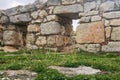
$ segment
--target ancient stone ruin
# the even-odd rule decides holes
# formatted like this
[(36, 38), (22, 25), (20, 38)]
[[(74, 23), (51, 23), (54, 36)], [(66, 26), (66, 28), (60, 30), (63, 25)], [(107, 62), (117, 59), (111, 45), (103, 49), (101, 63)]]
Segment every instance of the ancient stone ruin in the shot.
[[(18, 49), (23, 48), (32, 49), (45, 48), (58, 51), (62, 51), (66, 49), (68, 49), (72, 46), (72, 48), (78, 48), (86, 51), (93, 52), (103, 51), (108, 52), (120, 52), (120, 0), (48, 0), (47, 3), (43, 3), (38, 0), (31, 4), (24, 6), (20, 6), (5, 10), (1, 10), (0, 13), (0, 40), (1, 46), (9, 46), (14, 47)], [(77, 28), (75, 44), (74, 43), (72, 37), (72, 20), (74, 19), (79, 19), (79, 25)]]

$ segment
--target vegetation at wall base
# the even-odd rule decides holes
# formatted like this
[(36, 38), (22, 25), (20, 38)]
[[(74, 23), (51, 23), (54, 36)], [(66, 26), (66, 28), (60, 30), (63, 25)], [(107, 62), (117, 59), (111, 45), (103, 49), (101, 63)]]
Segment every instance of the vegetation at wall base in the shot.
[[(75, 50), (75, 51), (69, 54), (62, 53), (58, 52), (47, 51), (41, 50), (20, 50), (20, 51), (12, 53), (10, 53), (0, 52), (0, 70), (21, 70), (23, 69), (37, 72), (38, 74), (36, 80), (120, 80), (120, 57), (119, 53), (107, 53), (103, 52), (101, 53), (97, 53), (95, 54), (83, 51), (79, 51)], [(50, 66), (58, 66), (71, 67), (75, 67), (82, 66), (80, 65), (87, 66), (97, 69), (99, 69), (103, 72), (102, 73), (94, 75), (77, 75), (74, 77), (67, 77), (64, 75), (58, 72), (57, 70), (47, 68)]]

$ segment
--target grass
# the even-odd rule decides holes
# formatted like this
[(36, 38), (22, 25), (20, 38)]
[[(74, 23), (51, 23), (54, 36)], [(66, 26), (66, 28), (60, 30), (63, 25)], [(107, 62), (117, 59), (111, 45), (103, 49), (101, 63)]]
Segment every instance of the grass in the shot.
[[(117, 53), (104, 53), (106, 52), (98, 53), (97, 54), (81, 51), (74, 51), (73, 53), (67, 54), (60, 54), (59, 52), (55, 52), (40, 50), (20, 50), (20, 51), (12, 53), (10, 53), (0, 52), (0, 70), (16, 70), (25, 69), (34, 71), (38, 73), (38, 78), (37, 76), (36, 80), (120, 80), (120, 55)], [(64, 75), (60, 73), (56, 70), (50, 69), (48, 69), (48, 66), (58, 66), (73, 67), (77, 67), (81, 65), (89, 66), (91, 67), (102, 70), (103, 72), (103, 74), (89, 75), (78, 75), (74, 77), (69, 78)]]

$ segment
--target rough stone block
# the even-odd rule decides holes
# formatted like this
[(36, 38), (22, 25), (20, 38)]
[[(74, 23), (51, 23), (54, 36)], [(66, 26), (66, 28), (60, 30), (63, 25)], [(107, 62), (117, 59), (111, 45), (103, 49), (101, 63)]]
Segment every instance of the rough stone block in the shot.
[(120, 19), (112, 19), (114, 20), (110, 20), (110, 25), (113, 26), (120, 26)]
[(33, 12), (31, 13), (31, 17), (34, 19), (37, 19), (38, 17), (38, 11)]
[(84, 4), (84, 12), (88, 12), (96, 8), (96, 2), (94, 1), (92, 2), (88, 2)]
[(105, 11), (103, 12), (110, 11), (114, 10), (115, 6), (115, 2), (111, 1), (107, 1), (103, 3), (100, 5), (100, 10)]
[(37, 39), (35, 44), (39, 46), (43, 46), (47, 44), (47, 38), (44, 36), (39, 36)]
[(99, 12), (97, 11), (88, 11), (90, 12), (79, 13), (79, 17), (90, 16), (98, 15)]
[(111, 35), (111, 40), (115, 40), (116, 41), (120, 40), (120, 27), (113, 27)]
[(58, 22), (52, 21), (53, 22), (42, 23), (40, 27), (41, 27), (41, 34), (44, 35), (57, 34), (61, 33), (62, 32), (61, 27), (61, 26)]
[(79, 22), (82, 23), (86, 23), (90, 22), (91, 17), (82, 17)]
[(77, 28), (77, 36), (76, 41), (79, 43), (101, 43), (105, 41), (104, 36), (105, 38), (104, 33), (105, 35), (104, 30), (104, 23), (101, 21), (97, 22), (83, 24), (80, 24)]
[(31, 24), (29, 25), (28, 26), (27, 31), (30, 32), (40, 32), (40, 25), (36, 24)]
[(14, 45), (12, 46), (20, 45), (19, 39), (19, 35), (18, 32), (14, 31), (4, 31), (3, 36), (3, 41), (4, 45)]
[(35, 35), (32, 33), (28, 33), (26, 37), (26, 43), (29, 44), (34, 44), (35, 42)]
[(30, 44), (26, 44), (26, 48), (29, 49), (37, 49), (39, 48), (35, 45)]
[(81, 50), (87, 51), (90, 52), (94, 52), (95, 53), (100, 51), (100, 44), (78, 44), (75, 46)]
[(43, 18), (47, 16), (48, 14), (46, 10), (42, 10), (41, 12), (40, 10), (39, 17), (42, 18)]
[(21, 23), (21, 24), (30, 22), (31, 20), (29, 13), (25, 13), (25, 14), (16, 15), (14, 16), (10, 16), (10, 21), (11, 23), (15, 23), (16, 24)]
[(103, 45), (102, 47), (102, 51), (107, 52), (120, 52), (120, 42), (110, 42), (106, 45)]
[(61, 46), (64, 45), (64, 40), (63, 42), (64, 38), (65, 37), (58, 35), (55, 35), (47, 37), (47, 45), (53, 47)]
[(6, 16), (1, 16), (0, 18), (0, 22), (1, 24), (5, 24), (6, 22), (6, 25), (9, 21), (9, 18)]
[(107, 19), (111, 19), (120, 18), (120, 11), (117, 11), (113, 12), (103, 13), (103, 17)]
[(62, 6), (58, 6), (56, 7), (55, 8), (53, 12), (55, 14), (63, 14), (72, 13), (76, 13), (83, 12), (83, 6), (80, 5), (82, 4), (76, 4), (72, 5)]
[(76, 3), (76, 0), (62, 0), (62, 4), (72, 4)]
[(60, 5), (61, 4), (61, 0), (48, 0), (47, 2), (47, 6), (51, 6)]
[(102, 17), (98, 15), (94, 16), (92, 16), (91, 19), (92, 22), (97, 21), (103, 20), (102, 19)]
[(106, 39), (110, 39), (112, 28), (110, 27), (106, 27), (105, 30), (106, 35)]
[(59, 17), (55, 15), (50, 15), (46, 17), (47, 19), (47, 21), (59, 21)]

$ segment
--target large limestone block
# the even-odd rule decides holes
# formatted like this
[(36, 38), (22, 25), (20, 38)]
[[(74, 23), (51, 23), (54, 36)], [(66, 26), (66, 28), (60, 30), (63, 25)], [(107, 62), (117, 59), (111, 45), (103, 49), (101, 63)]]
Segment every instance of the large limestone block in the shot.
[(114, 20), (110, 20), (110, 25), (113, 26), (120, 26), (120, 19), (112, 19)]
[(61, 26), (58, 22), (52, 21), (53, 22), (42, 23), (40, 27), (41, 29), (41, 34), (44, 35), (57, 34), (61, 33), (62, 29), (61, 31)]
[(104, 23), (101, 21), (97, 22), (83, 24), (80, 24), (77, 28), (77, 36), (76, 41), (79, 43), (100, 43), (104, 42), (105, 39), (103, 38), (105, 38), (104, 33), (105, 35), (104, 30)]
[(107, 19), (111, 19), (120, 18), (120, 11), (117, 11), (113, 12), (103, 13), (103, 17)]
[(29, 13), (25, 13), (25, 14), (16, 15), (14, 16), (10, 16), (10, 22), (12, 23), (16, 23), (14, 24), (22, 23), (20, 24), (26, 23), (31, 21), (31, 18)]
[(110, 42), (106, 45), (103, 45), (102, 47), (102, 51), (109, 52), (120, 52), (120, 42)]
[(4, 45), (14, 45), (12, 46), (16, 45), (20, 45), (19, 36), (18, 32), (14, 31), (4, 31), (3, 36), (3, 41)]
[(120, 27), (113, 27), (111, 35), (111, 40), (115, 40), (116, 42), (116, 40), (120, 40)]
[(72, 13), (76, 13), (83, 12), (83, 6), (80, 4), (75, 4), (73, 5), (61, 6), (59, 6), (55, 7), (54, 11), (52, 12), (55, 14), (63, 14)]
[(111, 1), (107, 1), (103, 3), (100, 5), (100, 10), (105, 11), (103, 12), (110, 11), (114, 10), (115, 6), (115, 2)]
[(28, 32), (40, 32), (40, 26), (37, 24), (30, 24), (27, 29)]

